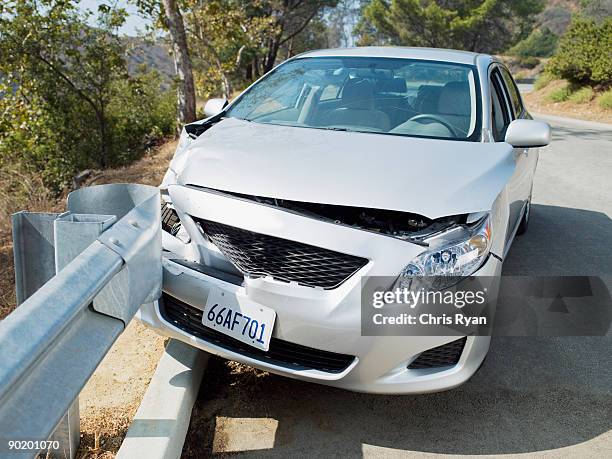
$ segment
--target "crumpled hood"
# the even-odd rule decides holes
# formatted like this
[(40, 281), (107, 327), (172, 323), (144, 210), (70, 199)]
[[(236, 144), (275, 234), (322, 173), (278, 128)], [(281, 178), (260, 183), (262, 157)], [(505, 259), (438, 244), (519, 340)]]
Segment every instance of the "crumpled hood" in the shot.
[(195, 185), (231, 192), (288, 200), (395, 210), (415, 213), (431, 218), (489, 210), (514, 171), (512, 147), (505, 143), (482, 143), (425, 139), (376, 134), (358, 133), (261, 124), (231, 118), (222, 120), (189, 144), (182, 142), (170, 166), (171, 171), (164, 180), (165, 184)]

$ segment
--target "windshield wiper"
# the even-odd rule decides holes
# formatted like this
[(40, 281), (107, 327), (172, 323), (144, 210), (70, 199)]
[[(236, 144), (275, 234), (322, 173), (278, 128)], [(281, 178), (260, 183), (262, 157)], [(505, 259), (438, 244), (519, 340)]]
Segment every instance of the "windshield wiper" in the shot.
[(335, 131), (352, 132), (358, 132), (360, 131), (355, 131), (351, 129), (347, 128), (337, 127), (329, 127), (309, 126), (304, 126), (306, 127), (310, 127), (318, 129)]

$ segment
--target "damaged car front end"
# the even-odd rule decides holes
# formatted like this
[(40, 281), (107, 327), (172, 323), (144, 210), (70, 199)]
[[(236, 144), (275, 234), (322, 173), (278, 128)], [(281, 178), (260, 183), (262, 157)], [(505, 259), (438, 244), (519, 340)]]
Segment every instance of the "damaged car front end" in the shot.
[[(421, 127), (413, 113), (383, 128), (360, 119), (361, 111), (383, 110), (389, 97), (399, 100), (396, 93), (402, 88), (411, 108), (423, 107), (424, 97), (396, 81), (414, 72), (408, 61), (383, 64), (379, 70), (341, 56), (339, 60), (301, 69), (302, 86), (287, 108), (267, 110), (279, 119), (262, 119), (239, 112), (240, 98), (219, 114), (186, 127), (162, 186), (164, 293), (160, 301), (142, 306), (138, 318), (166, 335), (225, 358), (242, 362), (275, 373), (352, 390), (379, 393), (421, 393), (449, 389), (466, 381), (480, 366), (489, 348), (490, 336), (363, 336), (361, 332), (361, 279), (365, 276), (393, 276), (399, 284), (415, 277), (443, 275), (458, 280), (472, 275), (500, 276), (503, 257), (516, 230), (511, 213), (524, 212), (525, 204), (507, 186), (519, 177), (512, 144), (486, 139), (490, 105), (482, 96), (490, 90), (477, 83), (486, 76), (492, 58), (477, 62), (440, 73), (458, 79), (465, 75), (471, 111), (463, 121), (457, 113), (428, 115), (432, 122)], [(349, 91), (356, 86), (373, 98), (369, 109), (354, 103)], [(328, 107), (321, 101), (332, 87), (339, 90)], [(444, 128), (450, 121), (467, 128)], [(330, 76), (325, 88), (320, 75)], [(400, 114), (389, 109), (387, 119)], [(376, 100), (377, 90), (387, 95)]]

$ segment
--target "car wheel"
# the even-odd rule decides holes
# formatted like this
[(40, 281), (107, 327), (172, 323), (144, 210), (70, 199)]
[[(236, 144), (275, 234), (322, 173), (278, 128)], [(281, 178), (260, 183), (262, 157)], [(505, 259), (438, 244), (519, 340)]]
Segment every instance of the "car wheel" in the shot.
[(530, 205), (531, 197), (527, 202), (523, 216), (517, 230), (517, 235), (520, 235), (525, 234), (528, 228), (530, 212)]

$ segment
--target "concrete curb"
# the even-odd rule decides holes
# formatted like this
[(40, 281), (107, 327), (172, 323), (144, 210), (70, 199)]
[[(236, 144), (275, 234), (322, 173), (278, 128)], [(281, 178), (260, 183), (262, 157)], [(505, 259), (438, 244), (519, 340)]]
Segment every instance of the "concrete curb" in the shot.
[(116, 459), (128, 459), (145, 457), (149, 459), (175, 459), (180, 457), (190, 420), (192, 409), (198, 393), (204, 370), (208, 360), (208, 354), (202, 351), (177, 340), (170, 340), (155, 372), (134, 419), (117, 454)]

